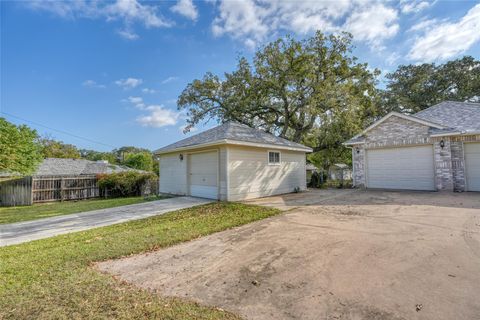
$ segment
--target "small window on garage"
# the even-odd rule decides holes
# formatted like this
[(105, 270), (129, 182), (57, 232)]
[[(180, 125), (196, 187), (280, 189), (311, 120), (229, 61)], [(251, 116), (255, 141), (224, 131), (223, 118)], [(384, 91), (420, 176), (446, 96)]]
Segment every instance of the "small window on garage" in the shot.
[(268, 154), (268, 164), (271, 165), (279, 165), (280, 163), (280, 152), (276, 151), (269, 151)]

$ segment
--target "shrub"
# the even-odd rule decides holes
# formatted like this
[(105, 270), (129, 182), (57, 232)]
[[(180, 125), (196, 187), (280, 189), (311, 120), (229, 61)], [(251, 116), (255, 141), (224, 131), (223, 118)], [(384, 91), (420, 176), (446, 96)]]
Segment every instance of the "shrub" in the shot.
[(141, 195), (142, 187), (151, 180), (157, 179), (154, 173), (145, 173), (130, 171), (117, 173), (98, 175), (97, 177), (100, 190), (107, 197), (121, 197), (128, 196)]
[(312, 173), (310, 181), (308, 185), (308, 187), (314, 188), (318, 188), (322, 186), (322, 184), (326, 179), (325, 175), (322, 173), (316, 172), (316, 171)]

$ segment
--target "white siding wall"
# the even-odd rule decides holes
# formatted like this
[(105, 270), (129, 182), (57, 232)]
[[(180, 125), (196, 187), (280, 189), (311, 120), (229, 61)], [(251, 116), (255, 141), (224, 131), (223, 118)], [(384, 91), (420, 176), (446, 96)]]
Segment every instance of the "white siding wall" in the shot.
[(180, 195), (186, 195), (188, 191), (187, 184), (187, 163), (185, 155), (182, 162), (179, 158), (180, 153), (171, 153), (173, 154), (160, 155), (160, 168), (159, 189), (161, 193), (166, 193)]
[[(293, 192), (295, 187), (299, 187), (303, 190), (306, 189), (306, 173), (305, 164), (306, 160), (304, 152), (296, 152), (281, 150), (247, 147), (233, 146), (227, 146), (229, 176), (228, 183), (229, 185), (228, 200), (233, 201)], [(281, 152), (281, 161), (280, 165), (268, 165), (268, 150)]]

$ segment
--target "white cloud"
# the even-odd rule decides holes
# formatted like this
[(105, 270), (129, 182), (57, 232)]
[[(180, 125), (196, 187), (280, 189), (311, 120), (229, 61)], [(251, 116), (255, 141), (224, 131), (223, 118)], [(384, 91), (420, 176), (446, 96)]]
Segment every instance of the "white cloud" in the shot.
[(137, 21), (143, 23), (147, 28), (154, 27), (168, 27), (172, 25), (172, 23), (167, 21), (158, 15), (156, 6), (142, 4), (136, 0), (117, 0), (115, 3), (107, 5), (104, 10), (107, 16), (107, 20), (113, 20), (122, 19), (129, 23)]
[(408, 56), (411, 60), (426, 62), (448, 59), (464, 52), (469, 49), (472, 45), (480, 40), (480, 4), (475, 5), (466, 15), (456, 22), (452, 22), (444, 21), (438, 24), (429, 26), (425, 31), (422, 36), (416, 38)]
[(92, 80), (85, 80), (82, 84), (83, 86), (91, 88), (98, 88), (102, 89), (107, 87), (106, 86), (102, 84), (98, 84), (96, 81)]
[(198, 17), (198, 13), (197, 9), (193, 3), (192, 0), (178, 0), (178, 1), (175, 5), (171, 7), (171, 11), (182, 15), (194, 21), (196, 21)]
[(170, 27), (174, 24), (166, 19), (158, 13), (158, 6), (149, 4), (141, 3), (137, 0), (116, 0), (115, 2), (103, 1), (89, 1), (85, 0), (63, 1), (48, 0), (48, 1), (37, 0), (27, 3), (27, 7), (35, 10), (48, 12), (66, 19), (76, 19), (80, 18), (95, 19), (104, 19), (107, 21), (121, 21), (123, 28), (116, 33), (127, 39), (133, 40), (139, 37), (132, 29), (135, 23), (141, 24), (148, 28)]
[(128, 28), (126, 28), (122, 30), (118, 30), (117, 33), (124, 38), (128, 40), (135, 40), (139, 38), (138, 34), (137, 34)]
[(147, 93), (152, 94), (156, 92), (154, 89), (148, 88), (143, 88), (142, 91), (143, 93)]
[(407, 30), (410, 32), (416, 32), (429, 30), (437, 24), (438, 24), (438, 20), (436, 19), (424, 19), (426, 20), (422, 20), (414, 25)]
[(180, 115), (179, 113), (168, 109), (161, 105), (150, 105), (144, 109), (150, 113), (137, 117), (136, 121), (143, 126), (152, 127), (157, 127), (157, 128), (170, 125), (175, 125), (177, 122)]
[(220, 15), (214, 19), (212, 27), (213, 35), (218, 36), (229, 34), (235, 38), (244, 38), (250, 42), (263, 40), (269, 31), (269, 26), (265, 23), (269, 16), (270, 8), (258, 5), (252, 0), (236, 1), (231, 1), (225, 0), (220, 3)]
[(160, 83), (165, 84), (172, 82), (173, 82), (179, 79), (179, 78), (175, 76), (171, 76), (165, 79)]
[(131, 78), (130, 77), (125, 79), (120, 79), (116, 81), (115, 80), (115, 84), (125, 89), (131, 89), (136, 87), (142, 84), (143, 83), (143, 79)]
[(218, 13), (212, 24), (212, 31), (215, 36), (229, 35), (233, 38), (241, 41), (249, 48), (254, 48), (259, 44), (277, 35), (280, 30), (302, 35), (319, 30), (326, 32), (337, 32), (345, 29), (353, 33), (356, 40), (364, 41), (378, 48), (383, 41), (396, 35), (399, 28), (397, 10), (389, 6), (390, 3), (356, 0), (320, 1), (294, 1), (246, 0), (242, 1), (222, 0), (217, 7)]
[(161, 127), (171, 125), (175, 125), (182, 114), (178, 112), (166, 108), (162, 105), (146, 105), (142, 97), (134, 96), (129, 96), (125, 101), (127, 101), (134, 105), (136, 108), (146, 113), (137, 117), (135, 120), (143, 126), (152, 127)]
[(142, 97), (138, 97), (130, 96), (129, 98), (128, 96), (128, 101), (134, 105), (137, 108), (141, 110), (145, 109), (145, 107), (146, 107)]
[(417, 13), (424, 10), (429, 7), (433, 5), (435, 1), (432, 2), (420, 0), (401, 0), (400, 2), (400, 6), (402, 13), (408, 14), (413, 13)]
[(355, 40), (366, 41), (373, 45), (376, 48), (380, 47), (384, 39), (385, 40), (391, 38), (396, 35), (399, 29), (397, 11), (382, 4), (375, 4), (375, 5), (364, 8), (360, 10), (356, 10), (347, 20), (344, 26), (345, 29), (353, 34)]
[(391, 66), (395, 65), (401, 57), (401, 55), (400, 54), (396, 52), (393, 52), (389, 54), (386, 59), (386, 63)]

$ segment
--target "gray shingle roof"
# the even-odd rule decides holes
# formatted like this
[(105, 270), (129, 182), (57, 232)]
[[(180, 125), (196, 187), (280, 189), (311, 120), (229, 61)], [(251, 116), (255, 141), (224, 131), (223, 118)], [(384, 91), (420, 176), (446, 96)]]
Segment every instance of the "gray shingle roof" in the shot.
[(298, 148), (308, 151), (309, 148), (301, 144), (277, 137), (262, 130), (252, 128), (246, 125), (231, 121), (187, 138), (166, 146), (155, 151), (156, 154), (181, 148), (192, 147), (197, 145), (201, 145), (209, 143), (221, 142), (223, 140), (233, 140), (241, 142), (268, 144), (285, 147)]
[[(431, 128), (429, 129), (429, 133), (433, 135), (440, 134), (446, 135), (459, 133), (466, 134), (480, 132), (480, 103), (461, 102), (449, 101), (444, 101), (419, 112), (410, 117), (426, 121), (446, 127), (445, 129)], [(363, 143), (365, 139), (362, 135), (349, 140), (344, 144), (351, 145)]]
[(125, 166), (115, 165), (98, 161), (92, 161), (84, 159), (73, 159), (51, 158), (45, 158), (34, 174), (34, 176), (51, 176), (84, 175), (106, 174), (129, 171), (135, 171), (142, 172), (142, 170), (133, 169)]
[(454, 131), (465, 133), (474, 132), (480, 132), (480, 103), (455, 102), (453, 101), (445, 101), (414, 114), (415, 117), (440, 124), (449, 128), (450, 129), (440, 130), (437, 129), (433, 132), (442, 132), (446, 133)]

